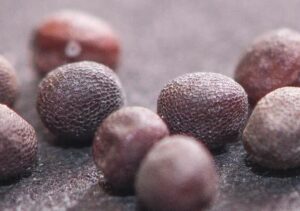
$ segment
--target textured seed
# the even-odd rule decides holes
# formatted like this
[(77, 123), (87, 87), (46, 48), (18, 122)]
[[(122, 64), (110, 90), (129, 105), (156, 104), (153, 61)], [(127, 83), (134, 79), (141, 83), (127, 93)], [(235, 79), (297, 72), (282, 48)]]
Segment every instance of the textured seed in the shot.
[(28, 170), (28, 168), (32, 167), (36, 160), (37, 148), (37, 140), (34, 128), (22, 118), (17, 114), (5, 105), (0, 104), (0, 180), (4, 180), (21, 175), (23, 173)]
[(142, 163), (137, 176), (136, 189), (138, 199), (141, 205), (151, 211), (200, 211), (210, 206), (217, 194), (218, 181), (214, 164), (212, 157), (203, 145), (192, 138), (184, 136), (176, 135), (177, 136), (166, 137), (152, 148)]
[(37, 109), (42, 120), (45, 125), (51, 132), (60, 137), (80, 141), (91, 140), (98, 125), (112, 112), (120, 108), (124, 102), (124, 96), (121, 84), (117, 76), (108, 67), (92, 62), (78, 62), (62, 66), (51, 72), (43, 79), (39, 86), (37, 104)]
[(300, 86), (300, 33), (286, 29), (280, 29), (266, 34), (258, 38), (254, 42), (241, 59), (235, 71), (235, 78), (244, 88), (248, 94), (250, 103), (253, 105), (260, 99), (268, 93), (278, 88), (286, 86)]
[(36, 29), (34, 33), (33, 42), (34, 63), (41, 75), (43, 75), (57, 67), (64, 64), (74, 62), (87, 60), (101, 63), (115, 69), (118, 63), (120, 50), (120, 43), (115, 33), (108, 24), (101, 20), (87, 14), (76, 11), (71, 11), (67, 10), (56, 13), (46, 18)]
[(93, 152), (96, 165), (102, 170), (107, 181), (114, 191), (123, 194), (133, 193), (135, 176), (142, 160), (150, 148), (161, 139), (169, 134), (167, 127), (158, 115), (150, 110), (142, 107), (125, 107), (113, 113), (105, 119), (97, 131), (93, 143)]
[(200, 140), (202, 140), (211, 148), (222, 146), (226, 143), (236, 141), (240, 135), (243, 128), (246, 123), (248, 108), (248, 103), (247, 96), (243, 88), (237, 83), (228, 77), (215, 73), (210, 73), (200, 72), (186, 74), (171, 81), (164, 87), (160, 94), (157, 107), (158, 113), (167, 124), (172, 134), (185, 134), (190, 135)]
[(0, 103), (5, 104), (11, 107), (14, 103), (18, 95), (19, 89), (17, 81), (17, 77), (15, 71), (11, 65), (4, 57), (0, 56)]
[(292, 87), (283, 87), (269, 93), (258, 102), (248, 122), (243, 134), (243, 141), (245, 148), (249, 154), (251, 159), (262, 166), (274, 169), (284, 169), (300, 167), (300, 124), (299, 120), (300, 112), (300, 88)]

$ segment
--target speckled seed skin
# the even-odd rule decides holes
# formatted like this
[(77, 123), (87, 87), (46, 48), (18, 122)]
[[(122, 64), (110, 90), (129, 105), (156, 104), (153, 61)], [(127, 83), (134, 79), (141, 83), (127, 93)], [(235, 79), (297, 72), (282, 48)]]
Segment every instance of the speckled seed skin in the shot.
[(209, 148), (214, 148), (222, 146), (228, 142), (232, 142), (237, 141), (240, 134), (246, 123), (248, 111), (248, 103), (247, 96), (243, 88), (233, 80), (221, 74), (204, 72), (192, 73), (183, 75), (169, 82), (162, 90), (158, 99), (157, 109), (158, 113), (168, 126), (171, 134), (187, 134), (205, 142)]
[(137, 176), (136, 185), (136, 190), (139, 203), (150, 211), (198, 211), (203, 210), (209, 206), (217, 195), (218, 180), (212, 156), (203, 145), (194, 139), (189, 137), (177, 135), (165, 138), (155, 145), (150, 151), (142, 163)]
[(0, 180), (4, 180), (19, 176), (21, 174), (29, 168), (32, 167), (36, 160), (37, 150), (37, 140), (34, 128), (22, 118), (17, 114), (5, 105), (0, 104)]
[(68, 63), (85, 60), (98, 62), (115, 69), (119, 61), (120, 47), (120, 41), (116, 34), (108, 24), (97, 18), (81, 12), (68, 10), (65, 10), (51, 15), (41, 22), (34, 32), (33, 39), (33, 57), (34, 63), (39, 73), (43, 75), (61, 65)]
[(250, 157), (250, 159), (262, 166), (273, 169), (286, 169), (300, 167), (300, 124), (299, 120), (300, 114), (300, 88), (292, 87), (284, 87), (271, 92), (261, 99), (256, 106), (251, 116), (243, 133), (243, 140), (244, 146)]
[(16, 73), (12, 66), (11, 65), (4, 57), (0, 56), (0, 103), (8, 105), (10, 107), (12, 107), (18, 96), (19, 90)]
[(121, 84), (115, 73), (105, 66), (94, 62), (79, 62), (65, 65), (49, 73), (41, 82), (38, 89), (37, 109), (41, 119), (47, 128), (58, 137), (80, 141), (91, 140), (98, 125), (112, 112), (120, 108), (124, 103), (125, 98)]
[(125, 194), (130, 194), (134, 192), (134, 184), (135, 176), (142, 160), (153, 145), (169, 134), (168, 128), (161, 118), (155, 113), (148, 109), (141, 107), (124, 107), (108, 116), (98, 129), (95, 136), (93, 144), (93, 153), (95, 162), (99, 169), (103, 172), (106, 179), (116, 193)]
[(294, 31), (286, 29), (279, 29), (281, 30), (276, 30), (261, 36), (254, 41), (254, 42), (242, 57), (235, 71), (235, 78), (244, 88), (248, 94), (251, 105), (255, 105), (259, 99), (260, 99), (268, 93), (278, 88), (286, 86), (300, 86), (300, 34)]

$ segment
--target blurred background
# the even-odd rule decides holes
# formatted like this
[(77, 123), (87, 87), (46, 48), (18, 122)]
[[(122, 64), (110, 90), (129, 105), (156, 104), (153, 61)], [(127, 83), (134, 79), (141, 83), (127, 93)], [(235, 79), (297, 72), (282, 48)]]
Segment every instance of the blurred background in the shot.
[(84, 1), (80, 0), (58, 0), (46, 1), (28, 0), (24, 1), (8, 0), (0, 0), (0, 23), (1, 37), (0, 53), (6, 55), (20, 66), (19, 71), (24, 71), (24, 64), (29, 62), (30, 53), (29, 46), (30, 36), (33, 29), (41, 20), (44, 16), (62, 9), (74, 9), (88, 12), (109, 22), (118, 33), (122, 41), (123, 46), (122, 61), (120, 68), (121, 78), (131, 78), (134, 83), (124, 80), (124, 85), (135, 92), (128, 94), (128, 99), (131, 104), (138, 104), (155, 108), (155, 101), (159, 91), (167, 79), (161, 75), (167, 75), (169, 79), (186, 72), (203, 71), (221, 72), (227, 75), (231, 75), (241, 54), (257, 35), (272, 29), (287, 27), (294, 29), (299, 29), (299, 13), (300, 1), (294, 0), (285, 1), (279, 0), (250, 1), (244, 0), (230, 0), (225, 2), (221, 0), (206, 1), (190, 0), (178, 0), (174, 1), (168, 0), (145, 0), (141, 1), (137, 0)]
[[(35, 91), (39, 80), (36, 76), (31, 63), (31, 53), (30, 44), (32, 31), (44, 16), (63, 9), (74, 9), (89, 13), (105, 20), (112, 25), (122, 41), (122, 57), (119, 69), (119, 74), (126, 91), (129, 105), (142, 105), (155, 110), (157, 97), (164, 84), (175, 77), (187, 72), (204, 71), (218, 72), (226, 75), (231, 76), (241, 55), (257, 35), (261, 34), (270, 30), (284, 27), (300, 30), (300, 1), (294, 0), (226, 0), (106, 0), (48, 0), (44, 1), (34, 0), (0, 0), (0, 53), (7, 57), (14, 65), (19, 75), (22, 86), (22, 94), (16, 106), (17, 111), (36, 127), (41, 142), (39, 151), (40, 157), (39, 164), (32, 176), (15, 183), (0, 186), (0, 208), (11, 210), (17, 209), (26, 210), (64, 210), (68, 209), (79, 210), (135, 210), (135, 197), (124, 198), (112, 197), (103, 193), (98, 186), (98, 175), (91, 159), (90, 149), (62, 149), (52, 146), (45, 141), (45, 133), (35, 111)], [(232, 152), (217, 156), (218, 169), (221, 175), (221, 189), (222, 195), (212, 210), (295, 210), (299, 209), (298, 177), (270, 177), (254, 173), (245, 166), (244, 159), (245, 155), (238, 144)]]

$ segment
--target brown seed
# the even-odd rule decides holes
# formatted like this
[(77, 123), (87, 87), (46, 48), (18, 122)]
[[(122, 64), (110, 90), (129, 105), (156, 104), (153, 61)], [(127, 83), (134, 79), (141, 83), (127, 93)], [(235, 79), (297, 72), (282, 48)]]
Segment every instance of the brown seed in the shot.
[(294, 31), (286, 29), (280, 29), (266, 34), (258, 38), (254, 42), (241, 59), (235, 71), (235, 78), (244, 88), (248, 94), (251, 105), (255, 105), (259, 99), (260, 99), (268, 93), (278, 88), (286, 86), (300, 86), (300, 34)]
[(205, 142), (211, 148), (219, 147), (229, 142), (237, 141), (246, 123), (248, 108), (247, 96), (243, 88), (233, 80), (220, 74), (200, 72), (186, 74), (171, 81), (164, 87), (160, 94), (157, 107), (158, 113), (167, 124), (172, 134), (187, 134)]
[(212, 156), (203, 145), (192, 138), (178, 135), (176, 136), (166, 137), (154, 146), (143, 161), (137, 176), (136, 185), (136, 190), (138, 199), (141, 205), (151, 211), (200, 211), (210, 206), (217, 194), (218, 180)]
[(95, 131), (99, 124), (112, 112), (120, 108), (123, 104), (125, 98), (121, 84), (116, 74), (107, 67), (94, 62), (78, 62), (61, 66), (47, 75), (42, 81), (39, 86), (37, 104), (37, 109), (43, 122), (48, 129), (56, 135), (62, 138), (81, 142), (85, 142), (92, 139)]
[(253, 161), (265, 167), (275, 169), (284, 169), (300, 167), (300, 123), (298, 118), (300, 117), (300, 88), (292, 87), (283, 87), (269, 93), (258, 102), (251, 115), (243, 134), (243, 141), (245, 148)]
[(93, 154), (96, 165), (102, 170), (107, 181), (116, 193), (124, 194), (133, 193), (135, 176), (142, 160), (150, 148), (161, 139), (169, 134), (167, 127), (158, 115), (150, 110), (142, 107), (125, 107), (113, 113), (105, 119), (97, 131), (93, 143)]
[(119, 61), (120, 45), (119, 40), (114, 32), (108, 24), (101, 20), (87, 14), (75, 11), (66, 10), (52, 15), (46, 18), (37, 28), (34, 33), (33, 42), (34, 64), (41, 75), (43, 75), (57, 67), (64, 64), (79, 61), (83, 61), (85, 60), (98, 62), (115, 69)]
[(19, 90), (16, 73), (12, 66), (11, 65), (4, 57), (0, 56), (0, 103), (8, 105), (8, 106), (12, 107), (18, 95)]
[(5, 105), (0, 104), (0, 180), (3, 180), (18, 176), (23, 173), (29, 168), (33, 166), (33, 165), (36, 160), (37, 150), (37, 140), (34, 128), (22, 118), (17, 114)]

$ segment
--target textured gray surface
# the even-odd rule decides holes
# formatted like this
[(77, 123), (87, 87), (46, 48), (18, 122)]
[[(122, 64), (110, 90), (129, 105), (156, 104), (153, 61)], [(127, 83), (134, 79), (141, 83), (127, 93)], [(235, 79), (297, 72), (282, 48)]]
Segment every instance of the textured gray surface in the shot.
[[(54, 138), (42, 127), (35, 110), (36, 87), (38, 82), (30, 63), (30, 53), (29, 42), (32, 29), (45, 14), (65, 8), (72, 8), (90, 12), (111, 22), (121, 36), (124, 50), (120, 70), (120, 77), (125, 87), (130, 105), (141, 105), (154, 109), (159, 91), (168, 80), (186, 72), (201, 71), (211, 71), (218, 72), (231, 76), (242, 51), (257, 34), (279, 27), (289, 27), (300, 30), (299, 13), (300, 1), (292, 0), (287, 1), (277, 0), (227, 0), (202, 1), (194, 0), (151, 0), (116, 0), (104, 1), (56, 0), (48, 1), (28, 0), (24, 1), (10, 0), (0, 0), (0, 53), (5, 55), (16, 66), (22, 85), (22, 93), (15, 109), (37, 129), (39, 141), (39, 161), (31, 176), (12, 183), (0, 186), (0, 210), (6, 210), (108, 210), (135, 210), (135, 197), (120, 198), (106, 195), (98, 184), (98, 175), (91, 158), (90, 148), (79, 149), (58, 147), (48, 143)], [(297, 170), (286, 172), (271, 172), (248, 165), (245, 161), (246, 155), (240, 144), (235, 144), (216, 156), (216, 160), (221, 180), (220, 196), (211, 210), (300, 210), (300, 174)]]

